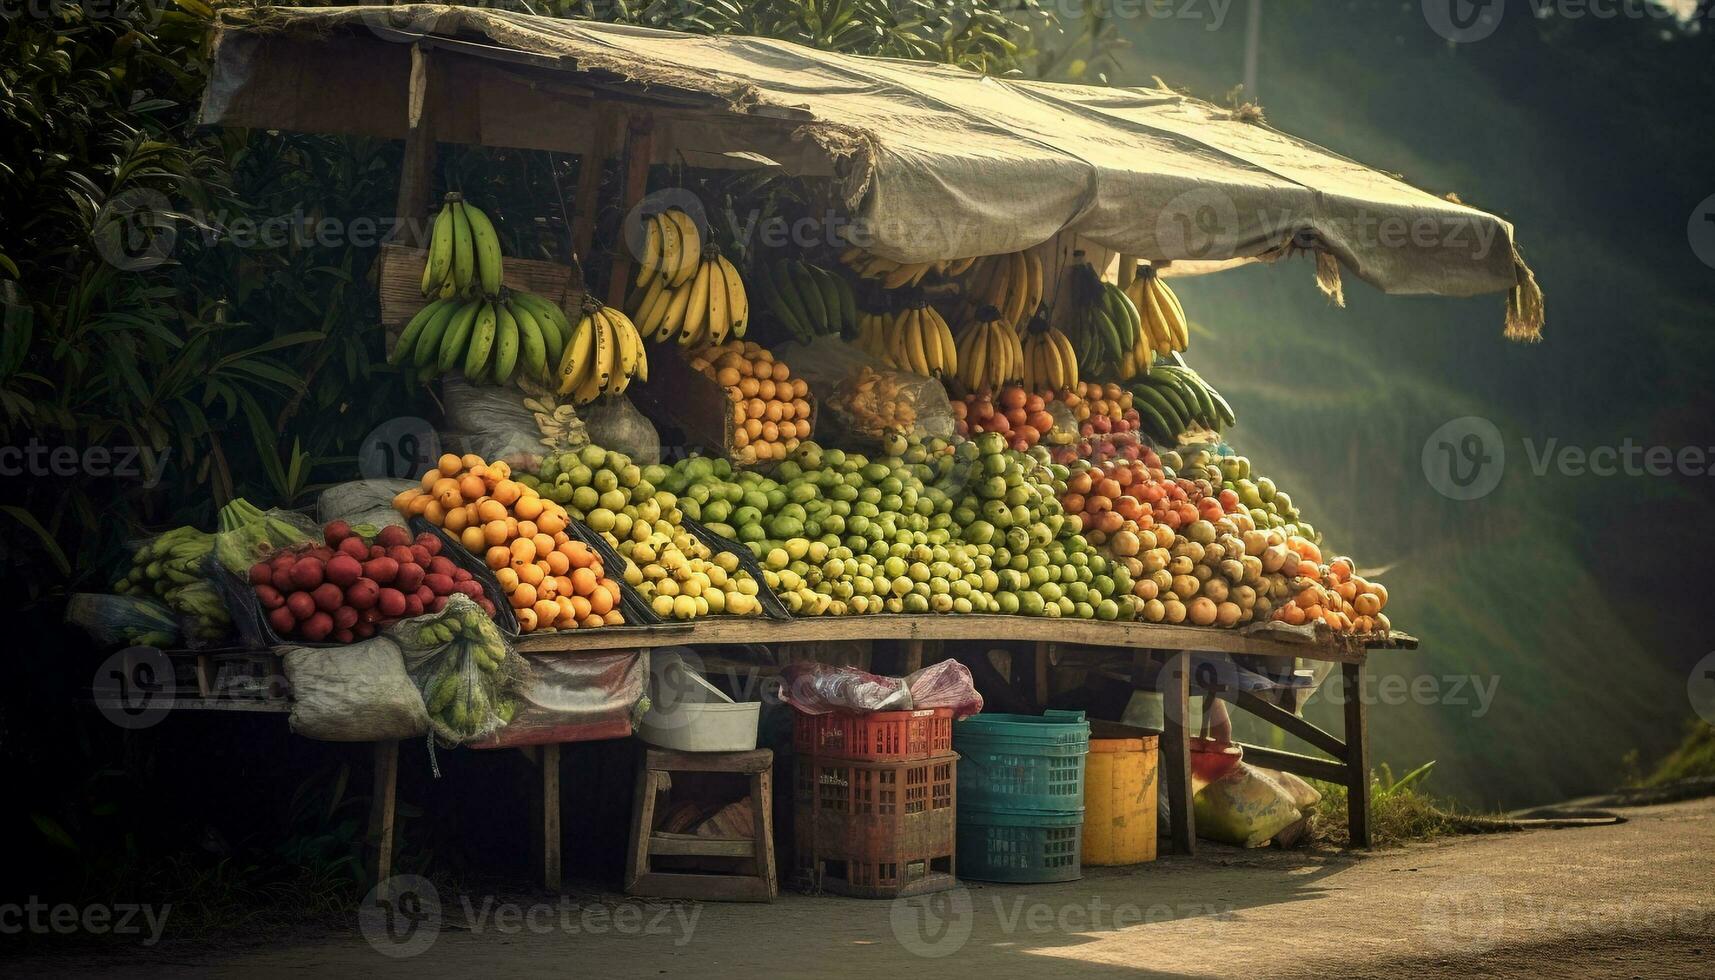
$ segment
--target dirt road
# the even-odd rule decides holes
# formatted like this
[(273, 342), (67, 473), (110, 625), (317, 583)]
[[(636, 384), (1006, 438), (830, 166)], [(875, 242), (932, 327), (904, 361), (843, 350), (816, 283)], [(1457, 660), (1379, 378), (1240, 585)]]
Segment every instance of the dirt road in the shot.
[(1715, 799), (1628, 811), (1621, 826), (1466, 838), (1361, 856), (1222, 850), (1118, 871), (1095, 870), (1079, 882), (1048, 886), (970, 885), (939, 896), (889, 903), (787, 894), (772, 905), (703, 905), (440, 894), (440, 915), (414, 913), (389, 937), (378, 918), (345, 929), (224, 950), (174, 948), (13, 961), (31, 975), (224, 976), (503, 976), (654, 977), (677, 975), (719, 980), (753, 977), (919, 975), (926, 970), (986, 980), (1122, 975), (1278, 977), (1671, 977), (1710, 976), (1715, 962)]

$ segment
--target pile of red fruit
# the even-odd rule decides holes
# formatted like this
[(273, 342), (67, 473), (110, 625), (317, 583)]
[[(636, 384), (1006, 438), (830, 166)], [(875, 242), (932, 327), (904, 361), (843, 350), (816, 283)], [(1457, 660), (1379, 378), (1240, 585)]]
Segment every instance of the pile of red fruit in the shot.
[(986, 388), (951, 401), (957, 435), (967, 438), (987, 432), (998, 433), (1006, 438), (1011, 449), (1025, 451), (1041, 442), (1054, 428), (1054, 418), (1046, 409), (1046, 404), (1042, 395), (1027, 393), (1020, 385), (1008, 384), (996, 397)]
[(1207, 479), (1168, 478), (1154, 449), (1139, 446), (1136, 459), (1103, 461), (1078, 468), (1068, 476), (1062, 502), (1067, 513), (1082, 515), (1084, 532), (1092, 544), (1101, 546), (1120, 533), (1145, 531), (1162, 526), (1174, 531), (1199, 519), (1213, 521), (1242, 510), (1237, 493), (1230, 490), (1216, 490)]
[(273, 631), (283, 638), (348, 643), (373, 636), (378, 628), (404, 618), (440, 611), (454, 592), (468, 596), (492, 616), (496, 609), (472, 574), (441, 554), (441, 538), (426, 532), (413, 539), (406, 529), (395, 524), (382, 529), (371, 542), (357, 535), (346, 521), (333, 521), (324, 528), (325, 545), (284, 550), (250, 568), (249, 581)]

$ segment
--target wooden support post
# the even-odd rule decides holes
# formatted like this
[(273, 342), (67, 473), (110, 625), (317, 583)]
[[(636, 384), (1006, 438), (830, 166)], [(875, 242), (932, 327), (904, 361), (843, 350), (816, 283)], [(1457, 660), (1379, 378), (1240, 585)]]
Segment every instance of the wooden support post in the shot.
[(1167, 783), (1171, 823), (1170, 835), (1173, 852), (1184, 854), (1195, 854), (1195, 827), (1188, 723), (1190, 711), (1190, 655), (1182, 650), (1169, 654), (1160, 672), (1157, 686), (1163, 696), (1163, 731), (1160, 743), (1161, 757)]
[(372, 799), (366, 844), (376, 871), (377, 899), (386, 899), (391, 875), (394, 841), (395, 806), (398, 768), (399, 741), (386, 740), (374, 743), (374, 765)]
[(422, 247), (427, 245), (430, 223), (427, 219), (432, 203), (435, 142), (427, 110), (431, 51), (420, 45), (413, 45), (408, 96), (408, 125), (395, 210), (398, 224), (390, 237), (399, 244)]
[(555, 743), (542, 746), (540, 765), (542, 792), (542, 867), (544, 889), (559, 891), (562, 882), (561, 831), (560, 744)]
[(750, 798), (753, 809), (754, 849), (754, 862), (757, 875), (763, 879), (766, 892), (770, 899), (778, 895), (778, 882), (775, 861), (774, 837), (772, 817), (772, 768), (753, 774), (751, 778)]
[[(653, 153), (653, 116), (645, 110), (629, 115), (625, 146), (625, 173), (621, 208), (627, 212), (642, 200), (647, 191), (648, 175)], [(607, 306), (621, 307), (628, 289), (633, 258), (622, 239), (617, 252), (607, 290)]]
[(1049, 670), (1054, 644), (1050, 642), (1037, 642), (1034, 646), (1034, 663), (1033, 696), (1034, 702), (1039, 709), (1045, 709), (1050, 695), (1049, 682)]
[(903, 642), (903, 661), (900, 666), (901, 674), (907, 674), (912, 673), (922, 668), (924, 661), (924, 641), (919, 639), (908, 639)]
[(1348, 824), (1351, 846), (1367, 848), (1372, 847), (1370, 821), (1371, 800), (1366, 706), (1362, 696), (1362, 663), (1346, 663), (1341, 666), (1344, 691), (1345, 757), (1348, 798)]
[(599, 193), (607, 162), (616, 152), (616, 117), (610, 103), (602, 102), (596, 107), (589, 148), (582, 156), (574, 202), (575, 211), (572, 220), (572, 242), (576, 258), (580, 265), (587, 260), (592, 251), (599, 203)]
[(631, 829), (624, 883), (625, 890), (629, 893), (640, 879), (650, 873), (650, 838), (653, 832), (655, 801), (657, 793), (656, 773), (648, 767), (647, 749), (638, 762)]

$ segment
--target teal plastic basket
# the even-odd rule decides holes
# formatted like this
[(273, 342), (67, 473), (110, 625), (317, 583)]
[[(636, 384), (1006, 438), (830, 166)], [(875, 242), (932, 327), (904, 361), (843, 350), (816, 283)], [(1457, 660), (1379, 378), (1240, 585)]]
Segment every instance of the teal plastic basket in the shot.
[(957, 876), (962, 879), (1006, 883), (1045, 883), (1070, 881), (1080, 879), (1083, 812), (1000, 811), (968, 808), (961, 803), (957, 827)]
[(1084, 769), (1091, 731), (1082, 711), (1050, 711), (1041, 716), (998, 714), (978, 714), (954, 724), (953, 746), (961, 756), (957, 771), (960, 806), (1016, 811), (1081, 812), (1084, 804)]

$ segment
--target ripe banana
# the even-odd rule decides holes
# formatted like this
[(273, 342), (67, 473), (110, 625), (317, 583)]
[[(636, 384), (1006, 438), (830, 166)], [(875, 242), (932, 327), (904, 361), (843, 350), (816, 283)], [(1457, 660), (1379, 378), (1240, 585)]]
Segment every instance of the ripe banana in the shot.
[[(655, 342), (675, 340), (687, 348), (725, 341), (728, 336), (742, 336), (749, 322), (749, 298), (737, 268), (712, 245), (700, 249), (700, 258), (690, 266), (691, 272), (675, 286), (676, 274), (664, 260), (660, 274), (649, 278), (645, 287), (633, 291), (628, 317), (636, 333)], [(683, 232), (683, 225), (670, 218), (660, 216), (663, 223), (663, 243), (671, 241), (673, 234)]]
[(984, 257), (971, 266), (972, 271), (965, 288), (968, 312), (974, 313), (986, 306), (994, 306), (1003, 319), (1016, 330), (1022, 330), (1040, 306), (1044, 297), (1043, 266), (1040, 257), (1030, 250)]
[(1040, 317), (1033, 321), (1023, 341), (1026, 365), (1024, 380), (1026, 388), (1033, 392), (1053, 392), (1065, 389), (1075, 389), (1080, 383), (1077, 363), (1068, 338)]
[(1010, 380), (1023, 377), (1026, 370), (1026, 359), (1023, 344), (1000, 310), (990, 305), (981, 308), (963, 330), (956, 344), (956, 375), (966, 392), (997, 390)]
[(1140, 314), (1142, 330), (1148, 335), (1147, 343), (1154, 354), (1165, 356), (1188, 349), (1188, 325), (1183, 308), (1175, 294), (1153, 267), (1139, 264), (1136, 276), (1124, 292)]

